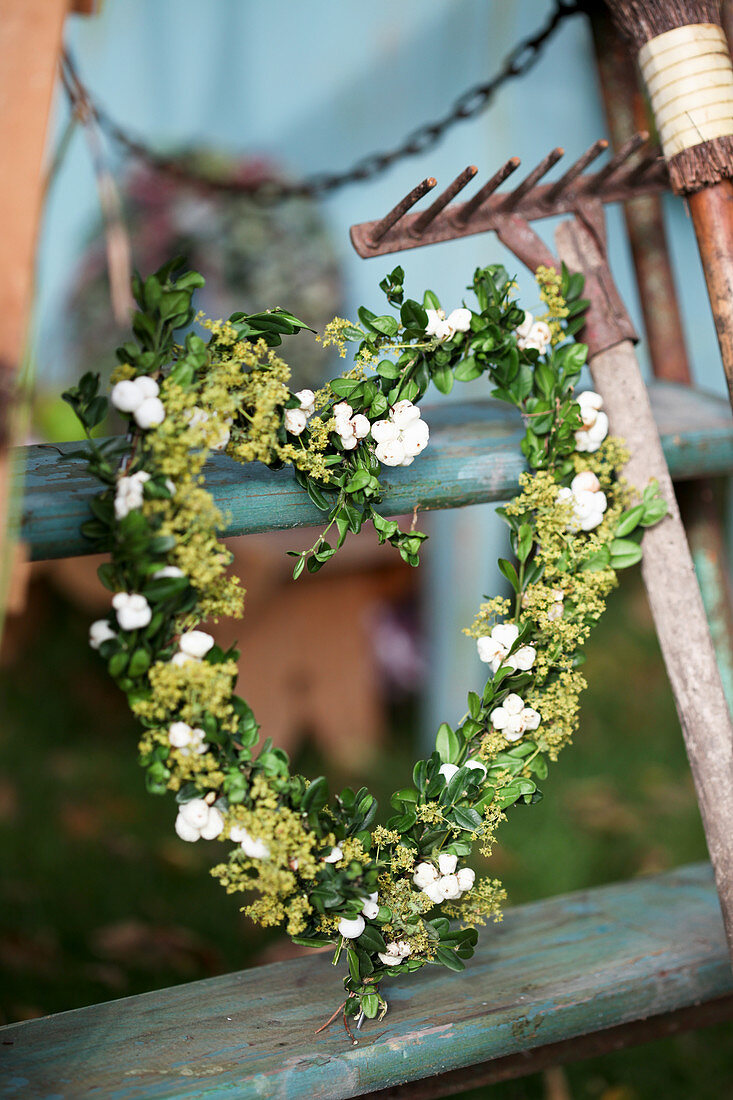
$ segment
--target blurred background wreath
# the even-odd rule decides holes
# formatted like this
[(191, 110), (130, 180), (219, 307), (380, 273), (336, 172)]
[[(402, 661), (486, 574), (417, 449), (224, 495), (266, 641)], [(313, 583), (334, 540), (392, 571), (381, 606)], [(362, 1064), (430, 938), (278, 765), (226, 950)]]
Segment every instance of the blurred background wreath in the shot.
[[(334, 315), (343, 312), (343, 280), (337, 252), (317, 202), (297, 196), (269, 204), (244, 192), (206, 192), (184, 181), (167, 177), (142, 164), (134, 164), (118, 183), (123, 222), (110, 228), (100, 217), (91, 228), (88, 243), (72, 279), (66, 304), (64, 339), (74, 377), (87, 370), (100, 371), (107, 378), (114, 365), (115, 333), (123, 340), (130, 324), (117, 322), (113, 308), (107, 250), (107, 233), (124, 234), (133, 267), (144, 274), (157, 269), (169, 256), (183, 254), (191, 268), (206, 271), (206, 286), (197, 296), (197, 304), (211, 317), (228, 317), (235, 309), (256, 312), (275, 302), (307, 320), (319, 332)], [(185, 153), (186, 163), (195, 171), (217, 176), (232, 176), (246, 186), (281, 181), (284, 176), (274, 163), (259, 157), (234, 158), (211, 150), (191, 149)], [(312, 338), (293, 341), (290, 363), (296, 388), (316, 388), (331, 372), (332, 361)], [(65, 429), (72, 426), (54, 384), (53, 395), (41, 391), (34, 410), (37, 430), (48, 439), (72, 438)]]

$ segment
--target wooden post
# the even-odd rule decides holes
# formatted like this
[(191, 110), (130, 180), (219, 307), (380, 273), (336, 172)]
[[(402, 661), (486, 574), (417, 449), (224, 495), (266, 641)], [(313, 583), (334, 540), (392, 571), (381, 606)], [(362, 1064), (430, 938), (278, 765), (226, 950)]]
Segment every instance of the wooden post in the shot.
[(731, 402), (733, 406), (733, 184), (729, 178), (687, 197), (704, 271)]
[[(591, 354), (589, 363), (595, 388), (604, 399), (612, 431), (626, 440), (632, 456), (624, 472), (630, 484), (640, 491), (655, 478), (669, 507), (669, 516), (644, 534), (642, 571), (655, 624), (676, 704), (695, 785), (728, 938), (729, 948), (733, 956), (733, 729), (687, 540), (632, 342), (626, 339)], [(562, 224), (555, 235), (560, 255), (571, 270), (593, 273), (605, 262), (593, 235), (577, 221)]]
[[(11, 475), (9, 448), (15, 433), (18, 368), (25, 350), (26, 330), (31, 304), (37, 231), (43, 193), (42, 170), (50, 108), (62, 38), (63, 23), (69, 7), (69, 0), (4, 0), (0, 22), (0, 147), (3, 151), (0, 179), (0, 208), (3, 212), (3, 229), (0, 238), (0, 437), (0, 565), (5, 571), (12, 556), (7, 534)], [(4, 602), (5, 579), (0, 588), (0, 613)]]

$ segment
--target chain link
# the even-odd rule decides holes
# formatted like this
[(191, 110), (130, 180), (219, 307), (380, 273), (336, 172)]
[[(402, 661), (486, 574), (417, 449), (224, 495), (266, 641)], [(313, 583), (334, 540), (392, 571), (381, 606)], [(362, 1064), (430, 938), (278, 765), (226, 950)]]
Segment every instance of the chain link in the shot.
[(217, 177), (194, 169), (186, 158), (159, 155), (141, 140), (131, 136), (97, 105), (81, 80), (67, 51), (63, 60), (74, 80), (64, 83), (73, 108), (80, 115), (91, 112), (108, 137), (133, 156), (143, 161), (159, 172), (204, 189), (232, 193), (246, 193), (265, 202), (276, 202), (292, 197), (314, 197), (331, 193), (347, 185), (376, 177), (397, 161), (426, 152), (439, 142), (447, 130), (457, 123), (474, 117), (487, 108), (494, 96), (505, 83), (527, 73), (538, 61), (546, 44), (564, 20), (585, 10), (587, 0), (555, 0), (555, 8), (546, 23), (533, 34), (520, 41), (505, 58), (498, 71), (492, 78), (465, 91), (445, 116), (415, 129), (394, 149), (366, 155), (344, 172), (314, 174), (299, 181), (266, 180), (255, 182), (230, 177)]

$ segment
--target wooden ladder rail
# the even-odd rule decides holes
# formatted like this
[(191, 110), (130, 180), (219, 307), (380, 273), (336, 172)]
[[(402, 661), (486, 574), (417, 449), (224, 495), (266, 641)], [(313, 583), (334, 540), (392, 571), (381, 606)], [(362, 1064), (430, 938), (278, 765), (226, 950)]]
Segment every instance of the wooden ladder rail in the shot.
[(36, 242), (45, 185), (43, 169), (51, 104), (55, 86), (65, 20), (70, 11), (89, 15), (94, 0), (5, 0), (0, 21), (0, 147), (3, 151), (0, 173), (0, 207), (4, 214), (0, 245), (0, 316), (3, 320), (0, 329), (0, 630), (13, 566), (16, 534), (13, 512), (13, 468), (11, 446), (22, 427), (20, 380), (21, 365), (27, 352), (27, 333), (33, 290)]
[[(567, 212), (573, 217), (559, 226), (556, 236), (560, 259), (586, 276), (586, 296), (592, 301), (585, 318), (584, 338), (589, 347), (589, 364), (596, 389), (601, 393), (608, 409), (612, 431), (628, 440), (632, 458), (625, 471), (631, 485), (640, 490), (652, 479), (657, 479), (670, 511), (665, 520), (644, 534), (643, 574), (684, 737), (713, 866), (731, 953), (733, 958), (733, 727), (686, 536), (633, 348), (636, 335), (612, 277), (607, 260), (603, 203), (661, 190), (665, 170), (654, 151), (635, 165), (627, 163), (646, 135), (631, 138), (605, 167), (589, 177), (578, 171), (601, 154), (598, 141), (554, 184), (538, 184), (563, 152), (553, 149), (512, 193), (495, 194), (502, 177), (498, 172), (470, 203), (433, 204), (439, 213), (432, 219), (409, 213), (404, 199), (385, 218), (353, 226), (350, 234), (356, 251), (365, 258), (491, 230), (533, 272), (541, 265), (559, 268), (559, 263), (529, 222)], [(707, 700), (704, 718), (698, 703), (701, 697)]]

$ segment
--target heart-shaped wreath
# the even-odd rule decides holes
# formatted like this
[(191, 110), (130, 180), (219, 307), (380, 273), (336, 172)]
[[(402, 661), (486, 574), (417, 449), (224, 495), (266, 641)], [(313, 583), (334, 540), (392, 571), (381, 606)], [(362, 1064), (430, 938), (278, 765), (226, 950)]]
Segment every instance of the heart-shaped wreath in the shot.
[[(344, 1022), (383, 1015), (382, 980), (433, 963), (461, 971), (477, 940), (476, 925), (500, 918), (501, 884), (477, 877), (465, 862), (475, 843), (488, 856), (499, 823), (510, 806), (540, 799), (537, 785), (577, 727), (583, 644), (617, 581), (616, 571), (639, 561), (642, 529), (660, 520), (667, 509), (653, 484), (635, 501), (618, 474), (626, 459), (622, 443), (611, 438), (599, 395), (574, 392), (588, 350), (572, 338), (583, 322), (582, 276), (541, 268), (537, 278), (547, 314), (538, 321), (514, 303), (513, 284), (500, 265), (476, 270), (471, 288), (477, 304), (445, 314), (432, 291), (420, 302), (404, 298), (401, 267), (379, 284), (399, 316), (358, 310), (360, 325), (336, 318), (326, 329), (323, 344), (359, 343), (351, 369), (318, 392), (289, 390), (289, 367), (274, 349), (306, 325), (282, 309), (217, 322), (194, 316), (190, 298), (203, 279), (174, 262), (132, 287), (139, 309), (132, 321), (136, 339), (119, 348), (111, 404), (130, 421), (129, 435), (100, 441), (91, 435), (108, 410), (96, 376), (88, 374), (65, 397), (77, 412), (89, 441), (81, 456), (102, 485), (82, 532), (112, 559), (98, 568), (101, 581), (113, 594), (110, 616), (91, 625), (90, 638), (144, 729), (139, 752), (150, 792), (174, 791), (179, 808), (174, 828), (184, 842), (215, 838), (231, 844), (226, 859), (211, 871), (229, 893), (257, 894), (243, 910), (262, 926), (283, 924), (296, 943), (316, 947), (335, 944), (334, 962), (346, 954)], [(376, 801), (365, 787), (329, 797), (327, 780), (291, 774), (285, 752), (258, 738), (258, 726), (250, 707), (235, 694), (236, 652), (223, 652), (198, 623), (241, 612), (243, 593), (237, 578), (226, 575), (231, 556), (215, 535), (222, 520), (203, 484), (202, 469), (211, 450), (225, 450), (235, 461), (294, 467), (296, 477), (328, 522), (311, 549), (298, 553), (293, 575), (320, 569), (366, 520), (414, 566), (425, 534), (402, 530), (378, 511), (381, 466), (409, 465), (426, 448), (430, 433), (417, 404), (432, 381), (440, 391), (487, 374), (494, 385), (492, 395), (519, 408), (526, 427), (521, 447), (528, 465), (517, 496), (500, 512), (509, 526), (514, 559), (498, 562), (514, 594), (486, 601), (468, 631), (491, 674), (456, 726), (441, 724), (431, 758), (416, 762), (411, 783), (394, 792), (392, 817), (375, 826)], [(182, 345), (174, 343), (174, 332), (197, 320), (209, 334), (207, 340), (189, 330)]]

